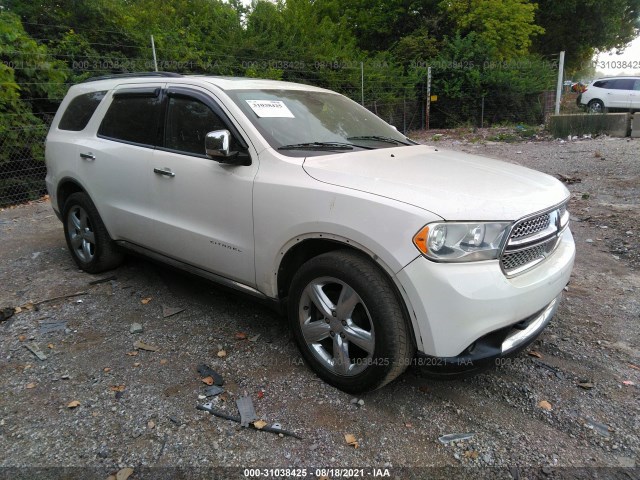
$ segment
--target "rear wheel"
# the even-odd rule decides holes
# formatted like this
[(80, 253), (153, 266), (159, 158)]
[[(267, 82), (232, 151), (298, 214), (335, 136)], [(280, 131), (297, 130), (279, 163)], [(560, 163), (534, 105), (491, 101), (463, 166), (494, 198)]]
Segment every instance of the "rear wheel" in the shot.
[(63, 219), (66, 242), (74, 260), (81, 269), (90, 273), (97, 273), (117, 267), (122, 261), (123, 255), (110, 237), (102, 221), (94, 204), (86, 193), (80, 192), (70, 195), (65, 203), (63, 211)]
[(303, 265), (293, 278), (289, 299), (289, 321), (298, 346), (305, 360), (321, 378), (340, 389), (352, 393), (357, 393), (377, 389), (392, 381), (406, 369), (414, 355), (414, 348), (402, 309), (392, 285), (376, 265), (363, 255), (349, 251), (334, 251), (315, 257)]
[(601, 100), (595, 99), (596, 100), (591, 100), (588, 105), (588, 111), (591, 113), (606, 113), (606, 109), (603, 102)]

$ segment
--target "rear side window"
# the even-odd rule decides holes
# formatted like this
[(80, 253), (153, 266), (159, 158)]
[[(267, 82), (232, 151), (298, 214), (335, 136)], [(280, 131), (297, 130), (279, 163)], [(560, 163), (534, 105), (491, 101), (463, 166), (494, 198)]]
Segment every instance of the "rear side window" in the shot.
[(76, 97), (70, 102), (61, 119), (58, 126), (59, 129), (73, 131), (82, 131), (87, 125), (92, 116), (105, 95), (107, 91), (98, 91), (80, 95)]
[(157, 145), (159, 120), (161, 115), (159, 89), (128, 89), (116, 92), (109, 108), (102, 122), (98, 131), (99, 136), (121, 141), (149, 146)]

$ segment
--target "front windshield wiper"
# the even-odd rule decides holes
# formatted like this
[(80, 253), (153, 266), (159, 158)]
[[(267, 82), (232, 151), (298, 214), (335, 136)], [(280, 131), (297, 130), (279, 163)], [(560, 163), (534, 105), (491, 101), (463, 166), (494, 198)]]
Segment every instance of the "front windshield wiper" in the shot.
[(374, 140), (387, 143), (392, 143), (398, 145), (400, 144), (405, 145), (411, 145), (411, 143), (399, 140), (389, 137), (374, 135), (366, 135), (364, 136), (358, 136), (348, 137), (347, 140)]
[(354, 147), (365, 149), (372, 149), (372, 147), (363, 146), (349, 143), (333, 142), (308, 142), (304, 143), (285, 145), (277, 148), (280, 150), (353, 150)]

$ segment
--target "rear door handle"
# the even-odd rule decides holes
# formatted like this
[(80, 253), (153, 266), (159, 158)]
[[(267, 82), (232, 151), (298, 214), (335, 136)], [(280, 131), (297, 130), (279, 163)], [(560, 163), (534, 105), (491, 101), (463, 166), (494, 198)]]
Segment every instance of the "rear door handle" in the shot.
[(170, 177), (175, 177), (175, 173), (173, 172), (168, 168), (161, 169), (159, 168), (154, 168), (154, 173), (165, 176)]
[(90, 160), (95, 160), (95, 155), (90, 152), (88, 153), (80, 153), (80, 157), (83, 159)]

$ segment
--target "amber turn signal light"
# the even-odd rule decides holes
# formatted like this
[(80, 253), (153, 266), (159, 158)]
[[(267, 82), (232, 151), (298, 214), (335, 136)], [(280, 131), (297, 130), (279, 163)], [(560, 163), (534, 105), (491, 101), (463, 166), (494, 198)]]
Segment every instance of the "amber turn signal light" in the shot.
[(427, 246), (427, 242), (429, 230), (429, 226), (425, 226), (415, 234), (413, 238), (413, 244), (417, 247), (419, 251), (426, 255), (428, 250)]

